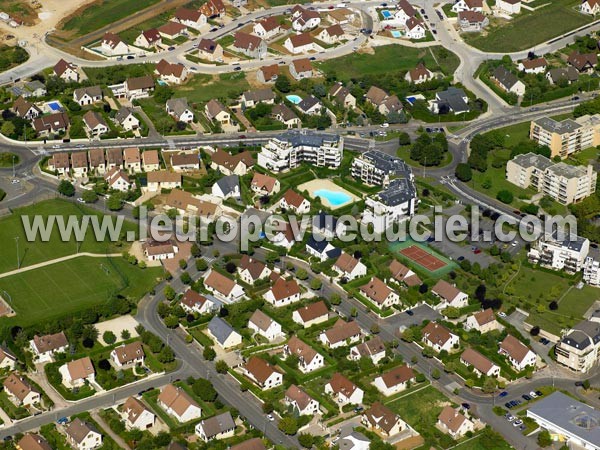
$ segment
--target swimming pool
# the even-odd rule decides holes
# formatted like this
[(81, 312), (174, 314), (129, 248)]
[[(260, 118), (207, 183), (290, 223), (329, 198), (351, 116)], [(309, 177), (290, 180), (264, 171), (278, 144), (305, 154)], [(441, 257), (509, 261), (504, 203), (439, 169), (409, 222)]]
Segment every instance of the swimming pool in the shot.
[(395, 38), (399, 38), (403, 35), (402, 34), (400, 31), (396, 30), (393, 30), (389, 32), (391, 33), (391, 35)]
[(313, 192), (314, 195), (325, 199), (332, 206), (340, 206), (345, 204), (351, 201), (353, 199), (349, 195), (343, 192), (338, 191), (334, 191), (327, 189), (318, 189)]
[(296, 105), (302, 102), (302, 98), (300, 96), (293, 94), (289, 94), (291, 95), (287, 95), (286, 98), (288, 100), (295, 105)]
[(164, 81), (159, 79), (158, 81), (157, 79), (157, 83), (162, 86), (166, 86), (169, 84)]
[(47, 102), (47, 105), (52, 111), (57, 112), (61, 111), (62, 109), (62, 105), (57, 101), (53, 101), (51, 102)]
[(384, 19), (388, 19), (392, 18), (392, 13), (388, 10), (382, 10), (381, 13)]

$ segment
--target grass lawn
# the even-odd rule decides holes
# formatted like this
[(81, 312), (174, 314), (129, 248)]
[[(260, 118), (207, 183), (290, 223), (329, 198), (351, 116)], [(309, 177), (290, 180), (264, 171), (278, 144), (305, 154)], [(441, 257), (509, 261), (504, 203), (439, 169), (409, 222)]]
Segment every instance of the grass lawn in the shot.
[(464, 38), (467, 43), (481, 50), (491, 52), (511, 52), (529, 49), (536, 45), (574, 29), (584, 25), (593, 20), (593, 17), (579, 13), (576, 8), (581, 2), (577, 0), (555, 0), (550, 2), (546, 2), (546, 6), (536, 11), (529, 11), (522, 8), (521, 14), (514, 16), (510, 21), (492, 22), (485, 33), (479, 34), (465, 34)]
[(8, 168), (13, 166), (13, 160), (14, 158), (14, 163), (15, 165), (19, 164), (20, 160), (19, 156), (13, 153), (7, 152), (1, 152), (0, 155), (0, 167), (3, 168)]
[(428, 68), (432, 70), (440, 69), (447, 75), (453, 73), (458, 66), (459, 61), (455, 54), (436, 46), (425, 49), (395, 45), (388, 45), (375, 48), (375, 54), (356, 53), (322, 62), (317, 65), (324, 73), (335, 73), (339, 80), (344, 81), (354, 78), (360, 79), (366, 74), (376, 75), (398, 71), (404, 71), (414, 68), (419, 61), (423, 60)]
[(12, 46), (0, 45), (0, 72), (6, 71), (13, 67), (23, 63), (29, 59), (29, 55), (25, 49), (21, 47), (17, 46)]
[(158, 2), (158, 0), (146, 0), (140, 5), (140, 2), (136, 0), (99, 0), (88, 4), (86, 8), (72, 16), (63, 24), (61, 29), (69, 32), (71, 37), (82, 36), (112, 23), (123, 18), (130, 16), (140, 11), (140, 7), (146, 8)]
[[(452, 448), (455, 450), (479, 450), (489, 448), (482, 443), (483, 438), (485, 437), (480, 434), (473, 438), (460, 444)], [(494, 450), (510, 450), (513, 448), (506, 442), (504, 440), (496, 439), (494, 442)]]
[(156, 279), (163, 271), (159, 268), (140, 269), (136, 266), (132, 266), (120, 258), (101, 258), (81, 257), (0, 279), (0, 290), (8, 292), (12, 300), (12, 305), (17, 314), (14, 318), (0, 319), (0, 323), (4, 321), (24, 325), (76, 312), (104, 302), (114, 295), (118, 294), (137, 299), (153, 287)]
[(213, 76), (202, 74), (197, 74), (189, 81), (183, 85), (174, 87), (175, 93), (175, 97), (185, 96), (190, 103), (199, 102), (207, 102), (211, 99), (225, 99), (237, 97), (250, 88), (250, 86), (245, 77), (244, 72), (237, 72), (217, 75)]
[[(12, 215), (0, 220), (0, 241), (4, 243), (2, 247), (2, 258), (0, 258), (0, 274), (17, 268), (17, 253), (15, 237), (18, 237), (19, 251), (21, 259), (21, 267), (27, 266), (76, 253), (77, 249), (74, 239), (66, 242), (62, 241), (57, 226), (52, 227), (52, 232), (47, 242), (43, 242), (39, 236), (33, 242), (28, 242), (25, 233), (21, 216), (28, 216), (28, 221), (32, 223), (36, 215), (41, 216), (45, 221), (49, 215), (58, 215), (67, 218), (72, 215), (80, 218), (85, 214), (98, 216), (100, 219), (103, 215), (98, 213), (73, 202), (59, 199), (54, 199), (41, 202), (31, 206), (15, 209)], [(120, 252), (126, 249), (122, 247), (117, 247), (112, 243), (104, 241), (97, 241), (94, 236), (93, 230), (88, 230), (79, 248), (79, 252), (103, 253)], [(137, 228), (130, 222), (123, 222), (123, 231), (133, 231)]]

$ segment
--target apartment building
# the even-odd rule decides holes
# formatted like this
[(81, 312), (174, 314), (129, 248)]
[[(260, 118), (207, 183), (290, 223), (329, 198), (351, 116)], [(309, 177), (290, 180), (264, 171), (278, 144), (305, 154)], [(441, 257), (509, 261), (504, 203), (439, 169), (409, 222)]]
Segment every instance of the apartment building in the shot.
[(258, 156), (258, 165), (271, 171), (278, 172), (296, 168), (303, 162), (322, 167), (336, 168), (340, 166), (343, 153), (343, 137), (331, 134), (316, 133), (304, 130), (300, 131), (295, 131), (286, 132), (269, 140), (267, 144), (263, 145)]
[(524, 189), (531, 187), (564, 205), (578, 202), (593, 194), (596, 189), (597, 174), (593, 169), (593, 165), (583, 166), (574, 166), (563, 163), (554, 163), (543, 155), (531, 153), (517, 155), (507, 163), (506, 174), (506, 180)]
[(351, 169), (351, 173), (354, 178), (359, 179), (365, 184), (387, 186), (390, 182), (391, 177), (398, 176), (402, 176), (411, 180), (413, 179), (412, 171), (408, 165), (400, 158), (377, 151), (367, 151), (354, 158)]
[(418, 202), (416, 189), (412, 179), (402, 178), (396, 178), (391, 181), (386, 189), (373, 196), (367, 197), (365, 201), (366, 206), (361, 219), (364, 224), (372, 224), (374, 232), (381, 233), (394, 224), (399, 223), (413, 216), (415, 212)]
[(574, 371), (585, 373), (590, 371), (596, 364), (599, 358), (600, 342), (600, 311), (596, 311), (590, 318), (577, 324), (571, 329), (566, 332), (556, 346), (555, 351), (557, 362), (569, 368)]
[(593, 257), (586, 257), (583, 268), (583, 281), (591, 286), (600, 287), (600, 261), (595, 260)]
[(555, 270), (563, 270), (568, 273), (574, 273), (582, 270), (589, 252), (590, 243), (588, 239), (576, 236), (562, 240), (558, 240), (553, 237), (538, 240), (532, 247), (528, 254), (528, 258), (531, 263), (536, 264)]
[(551, 150), (551, 157), (559, 156), (564, 158), (571, 154), (584, 149), (595, 146), (600, 145), (600, 115), (587, 115), (574, 119), (566, 119), (560, 122), (548, 117), (543, 117), (539, 119), (532, 121), (530, 125), (530, 138), (539, 144), (548, 146)]

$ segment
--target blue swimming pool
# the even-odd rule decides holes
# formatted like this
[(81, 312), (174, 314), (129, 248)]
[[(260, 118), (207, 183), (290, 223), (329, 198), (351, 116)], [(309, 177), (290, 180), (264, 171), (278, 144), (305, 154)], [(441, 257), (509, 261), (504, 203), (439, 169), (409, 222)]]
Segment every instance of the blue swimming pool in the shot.
[(402, 34), (400, 31), (396, 30), (393, 30), (389, 32), (391, 33), (391, 35), (395, 38), (399, 38), (403, 35)]
[(392, 18), (392, 13), (388, 10), (382, 10), (381, 13), (384, 19), (388, 19)]
[(157, 79), (157, 83), (162, 86), (166, 86), (169, 84), (164, 81), (159, 79), (158, 81)]
[(58, 101), (47, 102), (48, 107), (53, 111), (57, 112), (61, 111), (62, 108), (61, 105)]
[(302, 98), (300, 96), (293, 94), (289, 94), (291, 95), (287, 95), (286, 98), (288, 100), (292, 103), (296, 105), (302, 102)]
[(353, 199), (349, 195), (343, 192), (338, 191), (334, 191), (327, 189), (319, 189), (314, 191), (314, 195), (320, 197), (324, 199), (332, 206), (340, 206), (345, 204), (351, 201)]

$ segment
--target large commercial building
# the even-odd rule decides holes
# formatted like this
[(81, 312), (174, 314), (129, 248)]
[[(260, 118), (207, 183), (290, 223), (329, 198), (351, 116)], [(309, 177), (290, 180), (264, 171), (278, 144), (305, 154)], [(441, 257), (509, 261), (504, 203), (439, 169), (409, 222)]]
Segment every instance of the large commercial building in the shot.
[(395, 176), (410, 179), (412, 182), (413, 176), (410, 167), (400, 158), (377, 151), (369, 150), (354, 158), (352, 165), (351, 172), (353, 177), (359, 179), (365, 184), (387, 186), (391, 178)]
[(563, 270), (569, 273), (574, 273), (582, 270), (589, 252), (590, 243), (588, 239), (576, 236), (571, 238), (560, 241), (553, 238), (541, 239), (534, 244), (528, 254), (529, 261), (534, 264), (538, 263), (543, 266), (555, 270)]
[(300, 131), (289, 131), (271, 139), (268, 143), (262, 146), (261, 151), (258, 155), (258, 165), (274, 172), (280, 172), (298, 167), (303, 161), (321, 167), (336, 168), (340, 166), (343, 153), (343, 137), (338, 135), (318, 133), (302, 130)]
[(548, 117), (543, 117), (539, 119), (532, 121), (530, 125), (530, 138), (538, 143), (549, 147), (551, 151), (551, 157), (559, 156), (564, 158), (573, 153), (591, 147), (596, 146), (600, 144), (600, 115), (591, 116), (587, 115), (574, 119), (566, 119), (560, 122)]
[(527, 411), (527, 417), (531, 418), (541, 427), (549, 432), (553, 440), (557, 442), (565, 442), (571, 448), (578, 448), (600, 450), (600, 412), (595, 409), (560, 392), (556, 392), (534, 403)]
[(600, 345), (600, 311), (596, 311), (589, 319), (579, 323), (565, 333), (563, 337), (557, 344), (555, 348), (556, 357), (558, 362), (577, 372), (585, 373), (591, 370), (596, 364), (598, 360)]
[(563, 205), (579, 202), (595, 192), (597, 175), (592, 166), (574, 166), (563, 163), (554, 163), (543, 155), (528, 153), (515, 156), (512, 160), (508, 161), (506, 171), (506, 177), (508, 181), (520, 187), (525, 189), (530, 187), (552, 198)]

